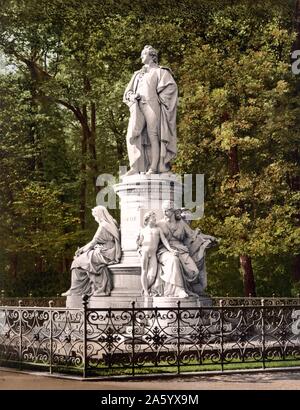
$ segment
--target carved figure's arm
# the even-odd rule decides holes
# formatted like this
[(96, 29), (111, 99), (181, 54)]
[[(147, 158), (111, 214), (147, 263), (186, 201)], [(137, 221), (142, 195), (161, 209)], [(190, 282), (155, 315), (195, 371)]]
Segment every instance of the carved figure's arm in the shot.
[(178, 255), (178, 251), (174, 250), (170, 247), (169, 243), (162, 229), (161, 228), (157, 228), (159, 229), (160, 237), (161, 240), (163, 244), (169, 252), (171, 252), (175, 254), (176, 255)]
[(140, 248), (142, 246), (144, 238), (142, 232), (143, 231), (141, 231), (138, 236), (136, 242), (137, 244), (137, 248)]

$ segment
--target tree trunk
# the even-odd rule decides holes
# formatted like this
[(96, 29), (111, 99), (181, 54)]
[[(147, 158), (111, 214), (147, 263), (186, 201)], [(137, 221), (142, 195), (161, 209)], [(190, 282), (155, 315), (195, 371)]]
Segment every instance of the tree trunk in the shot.
[[(244, 291), (244, 296), (256, 296), (256, 289), (254, 275), (253, 271), (251, 258), (247, 255), (240, 255), (240, 265), (243, 273)], [(229, 161), (229, 173), (232, 178), (237, 177), (240, 171), (238, 156), (238, 146), (234, 146), (230, 148), (228, 159)], [(240, 207), (242, 212), (244, 212), (244, 207), (242, 203)], [(233, 196), (235, 193), (233, 191)]]
[(36, 273), (40, 273), (44, 272), (44, 262), (42, 257), (40, 256), (35, 256), (35, 271)]
[(240, 173), (238, 158), (238, 150), (237, 146), (234, 146), (230, 148), (229, 155), (229, 173), (232, 178), (234, 176)]
[(81, 177), (80, 175), (81, 180), (80, 187), (80, 209), (79, 211), (81, 228), (84, 230), (86, 225), (86, 219), (85, 221), (86, 213), (86, 206), (87, 184), (87, 171), (86, 162), (87, 148), (87, 144), (88, 136), (86, 128), (82, 125), (81, 147)]
[(256, 289), (254, 275), (253, 271), (251, 258), (247, 255), (240, 255), (240, 263), (242, 270), (243, 274), (244, 290), (244, 295), (247, 296), (256, 296)]
[(300, 49), (300, 0), (296, 0), (295, 6), (294, 19), (294, 30), (296, 31), (297, 35), (297, 36), (292, 47), (292, 51)]
[(98, 191), (99, 191), (99, 187), (96, 186), (96, 182), (98, 175), (97, 157), (96, 146), (96, 106), (94, 102), (91, 102), (91, 128), (89, 140), (89, 151), (91, 158), (92, 178), (95, 195), (97, 195)]
[[(91, 172), (92, 181), (95, 194), (96, 196), (97, 192), (96, 182), (98, 174), (97, 164), (96, 145), (96, 105), (92, 100), (90, 103), (90, 126), (89, 121), (87, 110), (85, 105), (83, 113), (87, 135), (88, 135), (87, 143), (88, 153), (88, 164), (87, 162), (88, 167)], [(92, 90), (92, 86), (88, 77), (84, 76), (83, 81), (83, 86), (87, 99)]]
[(17, 279), (18, 265), (18, 255), (16, 254), (11, 254), (9, 257), (9, 272), (12, 278), (15, 280)]
[(124, 156), (124, 135), (118, 129), (116, 125), (114, 115), (112, 110), (109, 111), (110, 117), (109, 125), (111, 130), (114, 134), (116, 139), (117, 157), (120, 163), (123, 160)]
[(300, 282), (300, 254), (293, 256), (292, 265), (292, 277), (295, 282)]
[(121, 163), (124, 158), (124, 146), (123, 144), (124, 136), (121, 136), (121, 138), (118, 134), (116, 137), (117, 155), (117, 157), (120, 163)]
[(38, 83), (36, 78), (32, 77), (31, 81), (30, 90), (31, 95), (30, 100), (29, 106), (30, 108), (30, 112), (32, 120), (29, 125), (29, 130), (28, 134), (29, 138), (29, 142), (33, 149), (34, 154), (29, 160), (29, 167), (30, 171), (41, 172), (43, 168), (42, 158), (41, 155), (40, 138), (36, 130), (37, 130), (36, 116), (38, 112)]

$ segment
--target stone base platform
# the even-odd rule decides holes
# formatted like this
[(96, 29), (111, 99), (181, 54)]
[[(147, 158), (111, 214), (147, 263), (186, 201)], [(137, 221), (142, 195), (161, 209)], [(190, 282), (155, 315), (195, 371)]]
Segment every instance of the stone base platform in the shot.
[[(88, 308), (103, 309), (110, 309), (108, 308), (117, 309), (115, 308), (127, 309), (132, 307), (132, 302), (135, 302), (135, 307), (140, 308), (144, 307), (144, 298), (140, 296), (132, 295), (128, 294), (127, 296), (91, 296), (88, 302)], [(66, 307), (71, 309), (74, 308), (83, 308), (82, 296), (78, 295), (67, 296), (66, 303)]]
[(120, 226), (121, 230), (121, 242), (122, 254), (121, 263), (129, 265), (140, 264), (140, 258), (137, 252), (137, 246), (136, 241), (141, 228), (142, 227), (145, 214), (150, 211), (155, 211), (157, 220), (160, 220), (163, 216), (163, 212), (162, 208), (165, 201), (170, 202), (176, 207), (180, 208), (182, 205), (182, 189), (181, 176), (170, 173), (155, 174), (147, 175), (142, 173), (129, 176), (123, 176), (120, 183), (113, 186), (114, 190), (120, 198), (121, 222)]
[(180, 302), (180, 308), (192, 308), (201, 307), (212, 306), (212, 300), (208, 297), (200, 296), (202, 297), (191, 296), (189, 297), (180, 299), (176, 297), (153, 297), (152, 300), (152, 307), (168, 308), (173, 309), (178, 307), (178, 302)]
[[(104, 309), (113, 308), (132, 308), (132, 302), (135, 302), (135, 307), (144, 307), (144, 300), (141, 295), (141, 279), (140, 281), (141, 269), (140, 264), (131, 265), (119, 263), (117, 264), (108, 266), (112, 276), (113, 288), (109, 296), (104, 295), (98, 296), (91, 296), (88, 302), (88, 308)], [(71, 308), (82, 308), (82, 297), (77, 295), (67, 296), (66, 307)]]
[[(210, 298), (206, 296), (194, 297), (194, 296), (186, 298), (180, 299), (176, 297), (146, 297), (142, 296), (142, 290), (140, 277), (141, 273), (141, 269), (140, 265), (134, 264), (131, 265), (120, 263), (119, 264), (111, 265), (109, 267), (112, 277), (113, 283), (113, 288), (109, 296), (91, 296), (88, 302), (88, 308), (102, 309), (115, 308), (127, 309), (132, 307), (132, 302), (135, 302), (135, 308), (163, 308), (176, 309), (178, 306), (178, 301), (180, 301), (180, 308), (194, 308), (208, 306), (212, 306), (212, 302)], [(73, 295), (66, 298), (66, 308), (82, 308), (82, 296)]]
[(141, 281), (140, 277), (141, 275), (141, 269), (140, 262), (137, 264), (125, 264), (121, 263), (109, 266), (109, 269), (112, 275), (113, 283), (113, 288), (111, 292), (111, 297), (128, 297), (135, 301), (136, 298), (140, 297), (142, 292)]
[[(192, 297), (181, 299), (174, 297), (144, 297), (139, 294), (130, 293), (130, 288), (128, 288), (127, 295), (118, 294), (118, 292), (109, 296), (92, 296), (88, 302), (88, 308), (102, 309), (106, 309), (110, 308), (115, 309), (117, 308), (126, 309), (132, 308), (132, 302), (135, 302), (135, 308), (161, 308), (174, 309), (178, 308), (178, 301), (180, 301), (180, 308), (184, 309), (202, 307), (208, 307), (212, 306), (212, 300), (208, 297)], [(67, 308), (82, 308), (82, 297), (78, 295), (67, 296), (66, 305)]]

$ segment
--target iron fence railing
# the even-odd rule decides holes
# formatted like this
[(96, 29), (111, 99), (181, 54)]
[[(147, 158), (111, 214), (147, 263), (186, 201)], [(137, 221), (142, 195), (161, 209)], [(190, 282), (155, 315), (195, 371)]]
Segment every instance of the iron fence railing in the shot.
[(279, 297), (275, 296), (262, 298), (260, 297), (213, 297), (212, 302), (213, 306), (219, 306), (221, 300), (224, 306), (260, 306), (263, 299), (265, 306), (277, 306), (282, 305), (291, 306), (300, 305), (300, 294), (296, 297)]
[(27, 307), (42, 307), (49, 306), (50, 301), (54, 307), (65, 307), (66, 302), (66, 298), (58, 296), (54, 297), (34, 297), (30, 296), (26, 297), (12, 297), (4, 296), (4, 295), (0, 293), (0, 306), (16, 306), (21, 305)]
[[(59, 296), (51, 297), (35, 297), (31, 296), (23, 297), (9, 297), (5, 295), (4, 290), (0, 294), (0, 306), (18, 306), (20, 303), (22, 306), (35, 307), (44, 307), (49, 305), (50, 301), (54, 307), (65, 307), (66, 299), (67, 298)], [(225, 297), (212, 297), (211, 300), (213, 306), (219, 306), (221, 300), (224, 306), (261, 306), (262, 297), (233, 297), (227, 296)], [(300, 294), (296, 297), (279, 297), (275, 296), (269, 297), (265, 297), (263, 298), (265, 305), (290, 305), (294, 306), (300, 304)]]
[(223, 370), (234, 368), (290, 366), (300, 365), (300, 304), (290, 305), (267, 305), (263, 299), (259, 306), (230, 306), (221, 301), (219, 306), (188, 308), (181, 307), (179, 302), (177, 308), (137, 308), (134, 303), (127, 309), (91, 309), (87, 307), (87, 300), (84, 300), (82, 309), (70, 309), (54, 307), (51, 302), (49, 307), (8, 306), (0, 307), (0, 365), (22, 368), (42, 369), (52, 372), (81, 374), (83, 377), (117, 375), (133, 375), (155, 373), (178, 373), (190, 371)]

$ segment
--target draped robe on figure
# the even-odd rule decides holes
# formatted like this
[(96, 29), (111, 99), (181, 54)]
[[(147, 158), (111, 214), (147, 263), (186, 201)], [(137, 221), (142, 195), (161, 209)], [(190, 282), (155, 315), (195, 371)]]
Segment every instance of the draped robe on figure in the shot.
[(112, 288), (112, 282), (110, 273), (108, 269), (108, 265), (118, 262), (121, 254), (119, 233), (116, 227), (108, 223), (103, 221), (99, 226), (91, 242), (91, 248), (87, 251), (74, 258), (71, 267), (71, 287), (68, 291), (72, 294), (82, 295), (84, 294), (91, 295), (95, 290), (99, 293), (109, 295)]
[[(130, 112), (130, 116), (126, 138), (128, 155), (131, 168), (137, 172), (146, 172), (149, 168), (151, 161), (150, 141), (147, 135), (147, 130), (144, 121), (143, 114), (140, 108), (140, 104), (149, 104), (155, 113), (157, 120), (158, 131), (160, 150), (160, 157), (158, 169), (159, 173), (170, 171), (170, 161), (176, 156), (176, 116), (178, 95), (176, 83), (171, 72), (168, 68), (158, 66), (145, 73), (144, 68), (134, 73), (125, 91), (123, 101), (129, 106)], [(145, 92), (140, 101), (130, 101), (130, 96), (136, 93), (141, 78), (144, 82), (144, 87)]]
[(184, 221), (176, 221), (171, 224), (165, 220), (158, 221), (158, 226), (162, 229), (169, 243), (171, 248), (178, 251), (178, 256), (175, 255), (167, 250), (163, 244), (160, 246), (157, 254), (159, 263), (158, 276), (158, 281), (156, 282), (154, 291), (158, 291), (160, 294), (159, 286), (163, 286), (163, 295), (177, 297), (182, 289), (190, 296), (197, 294), (192, 286), (199, 281), (199, 271), (194, 261), (190, 256), (188, 247), (184, 243), (184, 239), (192, 235), (192, 231)]
[(184, 244), (188, 247), (190, 255), (196, 264), (199, 271), (199, 279), (193, 285), (193, 290), (199, 295), (203, 294), (207, 286), (207, 275), (205, 258), (206, 250), (212, 247), (217, 245), (217, 240), (212, 236), (203, 234), (197, 229), (195, 230), (191, 230), (193, 234), (189, 236), (185, 239)]

